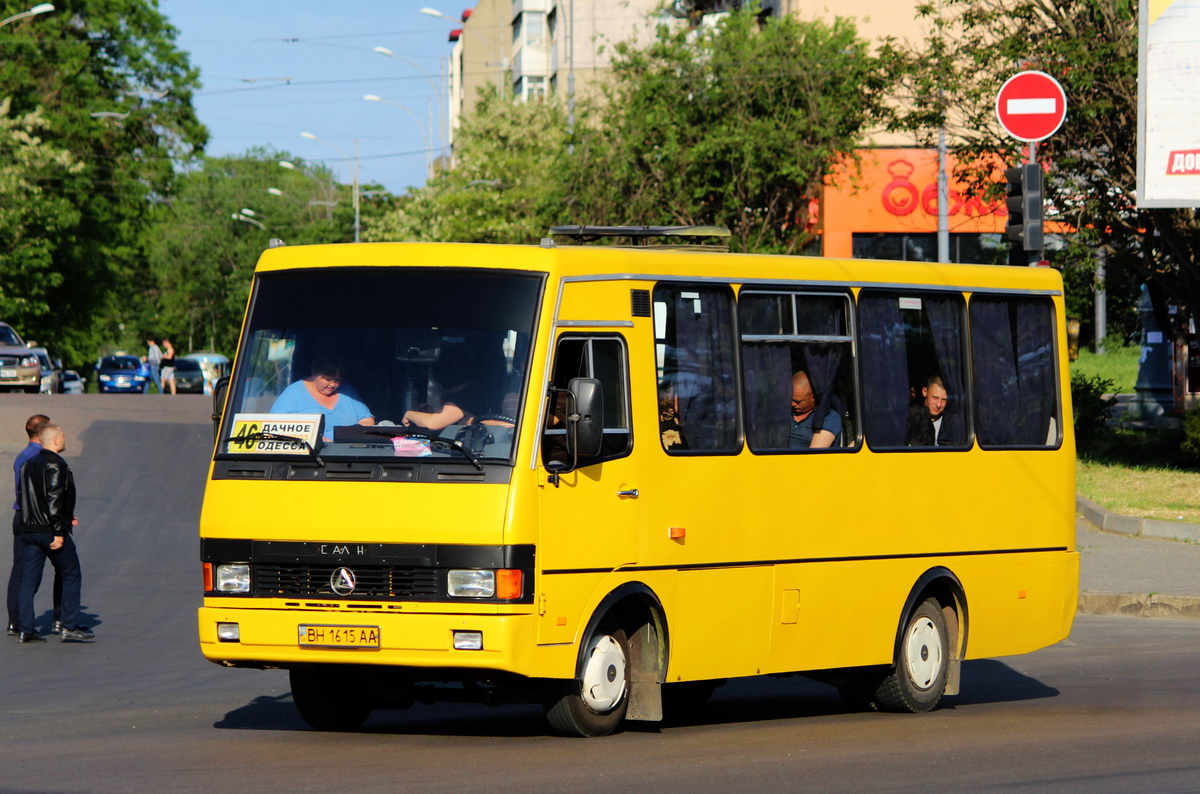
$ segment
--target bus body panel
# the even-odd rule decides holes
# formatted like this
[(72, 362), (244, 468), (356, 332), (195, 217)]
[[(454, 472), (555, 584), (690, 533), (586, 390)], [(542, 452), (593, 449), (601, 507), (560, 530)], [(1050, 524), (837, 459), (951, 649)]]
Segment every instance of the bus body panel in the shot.
[[(654, 316), (632, 316), (632, 291), (652, 291), (658, 282), (728, 284), (731, 292), (771, 286), (840, 290), (857, 297), (864, 285), (958, 292), (965, 297), (1005, 293), (1049, 296), (1054, 305), (1060, 416), (1071, 417), (1061, 278), (1047, 270), (621, 250), (422, 244), (369, 244), (274, 249), (263, 254), (259, 274), (300, 268), (468, 268), (541, 272), (546, 277), (529, 348), (509, 483), (209, 481), (201, 518), (201, 537), (261, 540), (530, 545), (536, 548), (532, 603), (505, 605), (405, 601), (379, 611), (299, 605), (293, 599), (207, 598), (199, 613), (201, 648), (208, 659), (239, 664), (349, 663), (506, 672), (535, 679), (574, 678), (586, 630), (608, 595), (634, 584), (662, 609), (664, 683), (762, 674), (890, 664), (912, 587), (928, 570), (942, 568), (962, 586), (967, 659), (1026, 652), (1058, 642), (1069, 634), (1077, 596), (1078, 560), (1074, 539), (1074, 452), (1072, 428), (1066, 421), (1058, 448), (918, 452), (874, 450), (869, 444), (827, 453), (756, 454), (744, 440), (736, 450), (711, 455), (672, 455), (659, 442)], [(550, 478), (540, 447), (552, 408), (546, 389), (560, 340), (573, 337), (619, 340), (627, 355), (632, 447), (627, 454)], [(296, 627), (305, 624), (379, 625), (382, 646), (376, 651), (299, 648)], [(484, 632), (483, 651), (453, 651), (450, 632), (463, 628)], [(242, 642), (218, 642), (216, 623), (239, 622)]]

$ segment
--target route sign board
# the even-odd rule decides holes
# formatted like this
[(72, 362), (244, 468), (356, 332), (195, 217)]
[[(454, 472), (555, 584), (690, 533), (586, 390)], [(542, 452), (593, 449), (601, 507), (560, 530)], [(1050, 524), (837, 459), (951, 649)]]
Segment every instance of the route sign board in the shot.
[(1021, 141), (1032, 142), (1044, 140), (1058, 130), (1065, 119), (1067, 102), (1065, 92), (1059, 82), (1048, 74), (1038, 71), (1023, 71), (1009, 78), (998, 92), (996, 104), (997, 117), (1004, 130), (1011, 136)]

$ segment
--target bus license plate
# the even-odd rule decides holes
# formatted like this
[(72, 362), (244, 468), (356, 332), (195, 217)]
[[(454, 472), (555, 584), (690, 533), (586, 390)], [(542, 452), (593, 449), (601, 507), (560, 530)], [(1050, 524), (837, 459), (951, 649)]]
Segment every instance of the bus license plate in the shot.
[(298, 625), (298, 643), (300, 647), (313, 647), (359, 649), (380, 649), (380, 632), (378, 626), (318, 625)]

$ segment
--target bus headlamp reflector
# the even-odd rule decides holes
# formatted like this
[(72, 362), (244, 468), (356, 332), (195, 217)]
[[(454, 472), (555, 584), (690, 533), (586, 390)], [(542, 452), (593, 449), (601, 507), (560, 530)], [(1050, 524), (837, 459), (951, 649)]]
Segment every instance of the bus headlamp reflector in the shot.
[(496, 588), (495, 572), (491, 570), (467, 569), (453, 569), (448, 571), (447, 586), (447, 595), (454, 597), (468, 597), (485, 598), (494, 597)]
[(217, 637), (220, 642), (240, 642), (240, 624), (236, 623), (217, 623)]
[(250, 569), (248, 564), (219, 564), (215, 570), (215, 588), (216, 592), (237, 593), (248, 593), (250, 589)]

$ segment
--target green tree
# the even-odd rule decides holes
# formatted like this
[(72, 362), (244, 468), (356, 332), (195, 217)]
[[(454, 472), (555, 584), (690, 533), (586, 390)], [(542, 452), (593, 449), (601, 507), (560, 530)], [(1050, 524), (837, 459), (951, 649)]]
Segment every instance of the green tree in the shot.
[[(289, 245), (352, 241), (352, 211), (348, 189), (336, 183), (325, 168), (308, 166), (282, 153), (256, 148), (239, 157), (203, 158), (198, 166), (181, 175), (170, 196), (155, 204), (154, 229), (147, 251), (151, 265), (151, 289), (146, 291), (156, 316), (146, 329), (175, 338), (178, 347), (214, 349), (230, 355), (234, 352), (256, 262), (273, 237)], [(298, 164), (288, 171), (278, 166), (280, 160)]]
[(563, 202), (564, 165), (566, 156), (566, 120), (561, 108), (554, 103), (512, 102), (498, 97), (492, 85), (481, 91), (474, 111), (455, 133), (454, 166), (435, 175), (425, 186), (412, 190), (398, 201), (395, 209), (368, 223), (363, 238), (370, 241), (445, 241), (505, 243), (529, 243), (537, 240), (559, 219)]
[(656, 40), (646, 48), (618, 45), (608, 95), (595, 125), (581, 124), (576, 149), (577, 164), (570, 194), (570, 222), (650, 224), (721, 224), (733, 232), (732, 248), (745, 251), (797, 253), (813, 238), (808, 208), (842, 153), (855, 150), (870, 127), (889, 115), (883, 102), (890, 80), (887, 65), (872, 55), (851, 22), (841, 18), (830, 24), (787, 17), (760, 21), (753, 7), (731, 13), (715, 27), (675, 31), (660, 25)]
[[(174, 44), (175, 32), (151, 0), (58, 0), (55, 11), (8, 25), (0, 33), (0, 97), (8, 97), (14, 118), (37, 113), (39, 139), (52, 150), (68, 152), (76, 167), (56, 169), (49, 181), (45, 170), (31, 178), (59, 200), (53, 221), (37, 232), (38, 241), (26, 238), (28, 248), (39, 247), (44, 267), (25, 257), (0, 261), (0, 284), (37, 281), (43, 293), (24, 307), (20, 318), (21, 332), (47, 342), (73, 364), (91, 360), (102, 340), (113, 338), (118, 322), (143, 312), (145, 290), (150, 280), (145, 248), (154, 203), (170, 195), (176, 167), (196, 154), (207, 138), (190, 101), (199, 76)], [(0, 15), (7, 16), (25, 10), (30, 3), (2, 0)]]
[[(907, 60), (909, 80), (904, 96), (904, 126), (930, 138), (944, 124), (961, 159), (971, 161), (970, 154), (1005, 153), (1010, 164), (1019, 161), (1022, 145), (1005, 135), (995, 119), (995, 97), (1002, 82), (1020, 69), (1040, 69), (1060, 80), (1068, 96), (1068, 113), (1062, 129), (1038, 146), (1038, 160), (1047, 165), (1048, 220), (1058, 220), (1075, 229), (1063, 251), (1052, 254), (1051, 262), (1066, 273), (1074, 310), (1088, 318), (1098, 252), (1104, 251), (1112, 317), (1126, 336), (1136, 329), (1135, 307), (1139, 282), (1149, 280), (1173, 301), (1200, 310), (1200, 226), (1194, 209), (1138, 209), (1135, 204), (1137, 137), (1138, 4), (1129, 0), (945, 0), (921, 7), (921, 13), (931, 24), (929, 39), (915, 49), (892, 42), (890, 52)], [(984, 166), (959, 175), (973, 180), (978, 191), (1002, 189)]]
[(4, 97), (0, 102), (0, 275), (0, 317), (18, 328), (25, 328), (51, 312), (50, 294), (61, 284), (62, 276), (53, 268), (53, 250), (50, 240), (78, 220), (78, 211), (51, 188), (62, 180), (62, 174), (77, 171), (82, 167), (68, 151), (54, 148), (40, 138), (45, 123), (38, 112), (32, 112), (16, 117), (10, 114), (10, 100)]

